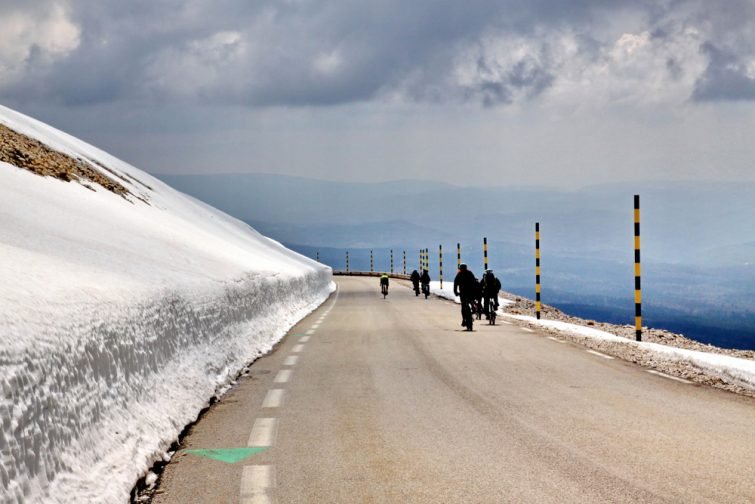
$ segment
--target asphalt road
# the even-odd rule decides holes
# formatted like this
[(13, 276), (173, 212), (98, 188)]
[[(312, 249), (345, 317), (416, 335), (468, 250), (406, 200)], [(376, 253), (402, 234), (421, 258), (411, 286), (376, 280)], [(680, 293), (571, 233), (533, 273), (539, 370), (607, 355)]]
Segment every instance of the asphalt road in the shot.
[[(755, 400), (703, 386), (683, 383), (648, 373), (643, 367), (588, 352), (581, 346), (558, 341), (513, 325), (476, 325), (473, 334), (461, 331), (459, 308), (446, 300), (415, 298), (411, 290), (394, 282), (387, 300), (381, 298), (377, 278), (338, 278), (339, 293), (295, 327), (274, 352), (254, 363), (248, 375), (195, 425), (163, 475), (153, 503), (608, 503), (755, 503)], [(208, 453), (186, 451), (232, 448), (231, 452), (208, 452), (223, 457), (232, 454), (248, 457), (233, 463), (207, 458)]]

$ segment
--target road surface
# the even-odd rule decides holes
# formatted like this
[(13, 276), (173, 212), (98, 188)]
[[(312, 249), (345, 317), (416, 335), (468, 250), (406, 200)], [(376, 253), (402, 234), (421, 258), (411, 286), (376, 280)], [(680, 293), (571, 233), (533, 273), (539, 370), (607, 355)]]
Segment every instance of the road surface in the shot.
[(393, 281), (388, 299), (381, 298), (377, 278), (337, 278), (338, 293), (294, 328), (273, 353), (257, 361), (243, 380), (196, 423), (162, 476), (154, 503), (580, 503), (755, 503), (755, 401), (723, 391), (664, 378), (636, 365), (589, 352), (583, 347), (510, 325), (477, 324), (473, 333), (461, 331), (458, 306), (444, 300), (416, 298), (411, 290)]

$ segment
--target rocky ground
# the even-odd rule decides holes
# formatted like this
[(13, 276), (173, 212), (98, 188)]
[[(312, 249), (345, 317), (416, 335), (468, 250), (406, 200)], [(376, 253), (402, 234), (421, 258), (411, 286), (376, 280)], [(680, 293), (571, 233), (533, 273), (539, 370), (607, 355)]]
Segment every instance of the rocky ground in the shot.
[[(102, 173), (101, 170), (110, 171), (105, 167), (91, 160), (77, 159), (51, 149), (43, 143), (15, 131), (0, 123), (0, 161), (25, 169), (42, 176), (50, 176), (65, 181), (76, 181), (91, 189), (91, 184), (100, 185), (108, 190), (125, 197), (129, 192), (126, 187), (114, 179)], [(114, 177), (119, 176), (113, 172)]]
[[(519, 324), (528, 325), (538, 330), (552, 333), (562, 339), (567, 339), (598, 351), (674, 376), (698, 383), (709, 385), (743, 395), (755, 397), (755, 390), (748, 389), (733, 383), (729, 383), (717, 376), (712, 375), (688, 363), (668, 360), (654, 352), (635, 346), (591, 338), (574, 333), (553, 330), (522, 321), (515, 321)], [(724, 349), (692, 340), (682, 335), (659, 329), (643, 328), (643, 341), (661, 344), (674, 347), (724, 355), (746, 359), (755, 360), (755, 351)], [(566, 314), (551, 306), (543, 305), (541, 311), (542, 319), (555, 320), (596, 329), (634, 341), (636, 328), (632, 325), (618, 325), (583, 319)], [(511, 314), (535, 316), (535, 303), (528, 299), (502, 292), (501, 297), (511, 300), (515, 304), (504, 307), (504, 311)]]

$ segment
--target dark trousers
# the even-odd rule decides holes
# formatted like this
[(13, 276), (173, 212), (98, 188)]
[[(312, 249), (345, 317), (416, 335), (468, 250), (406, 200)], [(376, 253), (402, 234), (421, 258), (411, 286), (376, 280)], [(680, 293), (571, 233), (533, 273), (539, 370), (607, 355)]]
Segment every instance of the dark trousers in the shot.
[(498, 306), (498, 304), (497, 295), (486, 295), (484, 298), (484, 311), (486, 314), (490, 314), (490, 306), (492, 303), (493, 307), (493, 310), (497, 310)]
[(465, 324), (472, 319), (472, 313), (471, 304), (474, 298), (469, 298), (462, 296), (461, 299), (461, 313), (463, 321)]

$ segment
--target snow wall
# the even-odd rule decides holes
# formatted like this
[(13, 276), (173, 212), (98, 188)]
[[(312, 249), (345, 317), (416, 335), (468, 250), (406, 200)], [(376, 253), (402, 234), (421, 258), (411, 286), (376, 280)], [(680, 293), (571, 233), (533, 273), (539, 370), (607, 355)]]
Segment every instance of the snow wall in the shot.
[(329, 297), (332, 270), (280, 246), (243, 223), (174, 190), (153, 177), (105, 153), (34, 120), (0, 106), (0, 122), (59, 151), (88, 163), (122, 183), (130, 192), (124, 197), (100, 187), (42, 177), (0, 161), (0, 458), (0, 503), (126, 503), (134, 485), (215, 395), (223, 391), (244, 366), (271, 349), (295, 323)]

